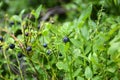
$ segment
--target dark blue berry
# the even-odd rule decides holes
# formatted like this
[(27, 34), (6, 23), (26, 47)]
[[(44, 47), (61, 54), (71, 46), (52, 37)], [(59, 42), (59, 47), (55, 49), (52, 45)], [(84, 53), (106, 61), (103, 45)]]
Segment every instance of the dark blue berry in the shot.
[(10, 44), (9, 47), (10, 49), (14, 49), (15, 47), (15, 45), (14, 44)]
[(13, 22), (10, 22), (9, 25), (12, 26), (16, 23)]
[(4, 37), (0, 36), (0, 40), (2, 43), (3, 39), (3, 38)]
[(0, 45), (0, 51), (2, 49), (2, 45)]
[(19, 57), (17, 58), (21, 58), (23, 55), (23, 54), (19, 52), (17, 56)]
[(27, 32), (26, 31), (25, 36), (28, 36), (30, 34)]
[(59, 56), (62, 56), (62, 53), (59, 53)]
[(40, 25), (39, 24), (37, 28), (40, 29)]
[(32, 50), (31, 46), (29, 46), (25, 49), (28, 51), (31, 51)]
[(63, 40), (64, 44), (65, 43), (69, 42), (69, 38), (68, 37), (64, 37)]
[(52, 52), (49, 50), (48, 49), (47, 54), (50, 54)]
[(44, 42), (43, 47), (46, 48), (47, 46), (46, 42), (45, 44)]

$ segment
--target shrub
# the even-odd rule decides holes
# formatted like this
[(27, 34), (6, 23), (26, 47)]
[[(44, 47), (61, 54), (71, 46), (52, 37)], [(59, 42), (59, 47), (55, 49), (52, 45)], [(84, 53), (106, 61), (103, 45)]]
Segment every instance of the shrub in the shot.
[[(92, 5), (90, 5), (87, 9), (82, 12), (79, 18), (69, 22), (65, 22), (61, 25), (57, 24), (53, 24), (49, 22), (42, 22), (41, 20), (40, 24), (37, 20), (39, 16), (42, 6), (39, 6), (36, 10), (31, 12), (31, 14), (35, 17), (36, 21), (31, 21), (30, 19), (26, 18), (22, 19), (23, 10), (18, 17), (17, 15), (13, 16), (12, 16), (11, 20), (18, 21), (22, 24), (21, 25), (13, 24), (11, 28), (1, 28), (0, 30), (4, 37), (4, 42), (0, 42), (0, 46), (2, 46), (0, 50), (1, 54), (0, 55), (1, 60), (0, 61), (0, 78), (6, 79), (16, 79), (14, 78), (25, 80), (23, 79), (54, 80), (106, 80), (112, 79), (119, 80), (120, 78), (120, 71), (119, 73), (120, 65), (120, 52), (119, 54), (120, 48), (120, 36), (119, 38), (120, 32), (120, 26), (119, 21), (120, 21), (119, 17), (116, 18), (112, 16), (109, 16), (103, 12), (103, 7), (101, 7), (101, 9), (98, 13), (98, 19), (99, 20), (95, 21), (90, 18), (92, 10)], [(14, 36), (17, 29), (21, 30), (22, 34), (18, 35), (19, 36)], [(9, 49), (7, 49), (10, 43), (14, 43), (16, 48), (12, 50), (13, 46)], [(18, 56), (20, 57), (22, 56), (18, 54), (19, 52), (23, 53), (24, 57), (22, 58), (18, 58)], [(29, 37), (28, 35), (27, 37), (25, 32), (29, 32)], [(40, 25), (40, 29), (38, 29), (37, 25)], [(10, 57), (12, 54), (13, 58)]]

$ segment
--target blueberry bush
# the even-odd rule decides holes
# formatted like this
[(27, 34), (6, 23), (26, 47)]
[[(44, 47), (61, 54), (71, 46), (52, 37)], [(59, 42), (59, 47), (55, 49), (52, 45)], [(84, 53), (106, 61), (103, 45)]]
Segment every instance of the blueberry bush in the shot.
[[(13, 15), (5, 14), (3, 23), (0, 23), (0, 80), (120, 80), (120, 23), (120, 17), (118, 14), (120, 10), (118, 5), (120, 4), (119, 0), (110, 1), (106, 0), (101, 1), (97, 0), (96, 1), (92, 0), (87, 0), (83, 1), (79, 0), (72, 1), (65, 5), (65, 3), (61, 3), (68, 12), (66, 13), (67, 17), (63, 22), (59, 22), (58, 15), (52, 16), (48, 21), (40, 20), (42, 12), (46, 9), (43, 4), (39, 5), (36, 9), (31, 10), (29, 15), (24, 16), (26, 10), (22, 10), (18, 15)], [(69, 12), (70, 7), (78, 10), (77, 12)], [(118, 8), (118, 13), (116, 12), (114, 8)], [(54, 4), (49, 2), (49, 6)], [(59, 3), (55, 0), (54, 0), (54, 3)], [(82, 3), (80, 6), (77, 4)], [(80, 12), (79, 9), (83, 9)], [(109, 4), (107, 6), (104, 4)]]

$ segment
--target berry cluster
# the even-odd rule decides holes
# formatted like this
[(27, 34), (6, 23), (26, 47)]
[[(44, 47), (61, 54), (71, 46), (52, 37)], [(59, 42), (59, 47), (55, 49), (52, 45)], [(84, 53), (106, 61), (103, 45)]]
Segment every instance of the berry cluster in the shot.
[[(66, 43), (70, 41), (68, 37), (66, 36), (65, 37), (64, 36), (62, 40), (65, 44)], [(11, 43), (10, 45), (9, 43), (9, 48), (12, 49), (16, 48), (15, 47), (15, 44)], [(26, 51), (30, 52), (31, 50), (32, 52), (32, 47), (31, 46), (27, 46), (26, 49)], [(45, 43), (44, 42), (43, 47), (48, 49), (47, 46), (48, 48), (48, 44), (46, 43)], [(21, 58), (22, 57), (22, 53), (18, 53), (18, 58)], [(4, 40), (2, 36), (0, 36), (0, 41), (2, 42)], [(50, 54), (51, 52), (51, 50), (47, 50), (47, 52), (45, 53)], [(29, 36), (29, 33), (27, 32), (26, 31), (25, 36)], [(40, 25), (39, 24), (38, 29), (40, 29)], [(10, 23), (13, 25), (15, 23)]]

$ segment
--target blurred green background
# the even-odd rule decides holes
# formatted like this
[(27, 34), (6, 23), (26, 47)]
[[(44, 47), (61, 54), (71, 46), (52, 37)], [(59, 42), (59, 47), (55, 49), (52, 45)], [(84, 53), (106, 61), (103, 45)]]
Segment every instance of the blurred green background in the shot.
[(3, 19), (5, 14), (9, 14), (10, 16), (14, 14), (18, 14), (17, 15), (21, 12), (21, 10), (25, 9), (26, 11), (24, 12), (29, 13), (34, 9), (35, 9), (40, 5), (42, 4), (43, 8), (43, 12), (44, 10), (46, 13), (47, 9), (52, 8), (56, 6), (61, 6), (66, 10), (67, 20), (70, 20), (75, 18), (79, 16), (82, 10), (86, 9), (87, 6), (92, 3), (93, 5), (93, 14), (91, 15), (92, 17), (92, 19), (97, 19), (96, 17), (97, 13), (101, 8), (102, 5), (104, 10), (104, 11), (106, 14), (113, 15), (119, 15), (120, 13), (120, 0), (0, 0), (0, 18)]

